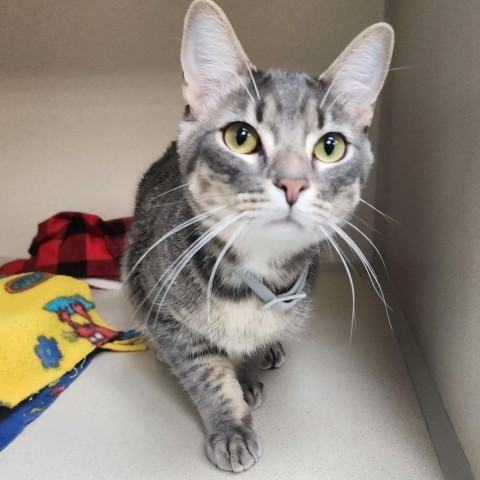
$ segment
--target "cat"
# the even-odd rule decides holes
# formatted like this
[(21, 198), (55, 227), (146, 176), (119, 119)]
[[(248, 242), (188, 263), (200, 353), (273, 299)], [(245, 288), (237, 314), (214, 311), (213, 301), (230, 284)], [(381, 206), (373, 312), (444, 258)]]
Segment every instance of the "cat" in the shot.
[(237, 472), (249, 469), (260, 457), (261, 447), (253, 425), (252, 410), (261, 405), (263, 385), (255, 378), (258, 368), (279, 368), (286, 358), (280, 341), (300, 328), (308, 314), (310, 293), (318, 262), (318, 245), (326, 239), (336, 245), (331, 236), (347, 223), (357, 205), (373, 160), (367, 133), (378, 94), (383, 86), (393, 50), (393, 29), (383, 22), (365, 29), (319, 78), (281, 70), (258, 71), (249, 61), (223, 11), (210, 0), (194, 0), (186, 14), (181, 55), (184, 80), (183, 94), (186, 106), (177, 139), (143, 177), (138, 188), (133, 222), (122, 266), (124, 282), (132, 304), (156, 348), (158, 356), (177, 377), (199, 411), (206, 429), (206, 449), (209, 459), (220, 469)]

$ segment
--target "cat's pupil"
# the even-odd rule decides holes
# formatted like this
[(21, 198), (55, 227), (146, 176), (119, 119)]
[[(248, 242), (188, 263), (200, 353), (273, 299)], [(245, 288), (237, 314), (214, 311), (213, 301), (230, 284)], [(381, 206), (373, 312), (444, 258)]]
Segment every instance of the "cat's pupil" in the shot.
[(245, 143), (247, 139), (249, 134), (248, 130), (244, 127), (242, 127), (237, 131), (236, 138), (237, 144), (240, 146), (244, 144)]
[(330, 136), (326, 138), (324, 144), (324, 149), (327, 155), (331, 155), (334, 150), (336, 145), (336, 141), (334, 137)]

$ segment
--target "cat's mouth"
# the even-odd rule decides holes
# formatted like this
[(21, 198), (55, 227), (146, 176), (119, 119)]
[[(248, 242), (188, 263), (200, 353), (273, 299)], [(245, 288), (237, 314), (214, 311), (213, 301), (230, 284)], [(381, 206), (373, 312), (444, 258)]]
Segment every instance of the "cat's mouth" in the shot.
[(249, 231), (271, 243), (273, 249), (276, 243), (304, 244), (310, 244), (312, 239), (312, 226), (299, 215), (295, 215), (294, 212), (281, 212), (284, 214), (276, 213), (278, 214), (263, 215), (256, 218), (253, 222)]
[(296, 215), (295, 212), (290, 211), (282, 214), (270, 216), (270, 218), (265, 218), (262, 222), (262, 229), (268, 230), (271, 233), (282, 235), (280, 236), (291, 234), (295, 236), (299, 235), (302, 232), (307, 232), (308, 226), (306, 222), (301, 217), (301, 215)]
[(300, 222), (295, 219), (292, 218), (290, 214), (283, 218), (277, 219), (272, 220), (268, 222), (268, 224), (278, 226), (296, 226), (303, 229), (304, 227)]

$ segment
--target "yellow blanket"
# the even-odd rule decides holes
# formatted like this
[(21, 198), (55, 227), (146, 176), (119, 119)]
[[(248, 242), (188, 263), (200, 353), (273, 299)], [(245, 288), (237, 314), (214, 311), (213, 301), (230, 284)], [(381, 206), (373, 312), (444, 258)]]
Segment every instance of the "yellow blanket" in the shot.
[(61, 377), (96, 348), (126, 351), (145, 350), (144, 340), (137, 335), (130, 336), (107, 325), (100, 317), (93, 302), (90, 289), (85, 282), (69, 277), (37, 272), (12, 276), (0, 280), (0, 405), (11, 408)]

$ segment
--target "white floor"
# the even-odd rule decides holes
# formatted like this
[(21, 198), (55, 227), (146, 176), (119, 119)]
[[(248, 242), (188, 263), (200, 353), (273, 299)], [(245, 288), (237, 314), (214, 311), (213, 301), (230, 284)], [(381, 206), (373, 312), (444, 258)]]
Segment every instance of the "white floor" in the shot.
[[(351, 301), (349, 285), (343, 272), (326, 272), (321, 274), (316, 287), (316, 306), (309, 326), (301, 336), (286, 342), (287, 361), (280, 370), (264, 373), (265, 403), (253, 416), (264, 447), (260, 462), (248, 472), (240, 474), (242, 479), (335, 480), (442, 480), (435, 454), (396, 341), (389, 329), (383, 307), (365, 278), (357, 278), (357, 324), (351, 349), (349, 343)], [(187, 396), (150, 350), (145, 353), (102, 353), (51, 407), (0, 454), (0, 478), (5, 480), (124, 479), (222, 479), (231, 475), (214, 469), (204, 454), (202, 425)], [(124, 329), (129, 323), (129, 308), (117, 292), (100, 292), (95, 295), (98, 308), (106, 321)]]

